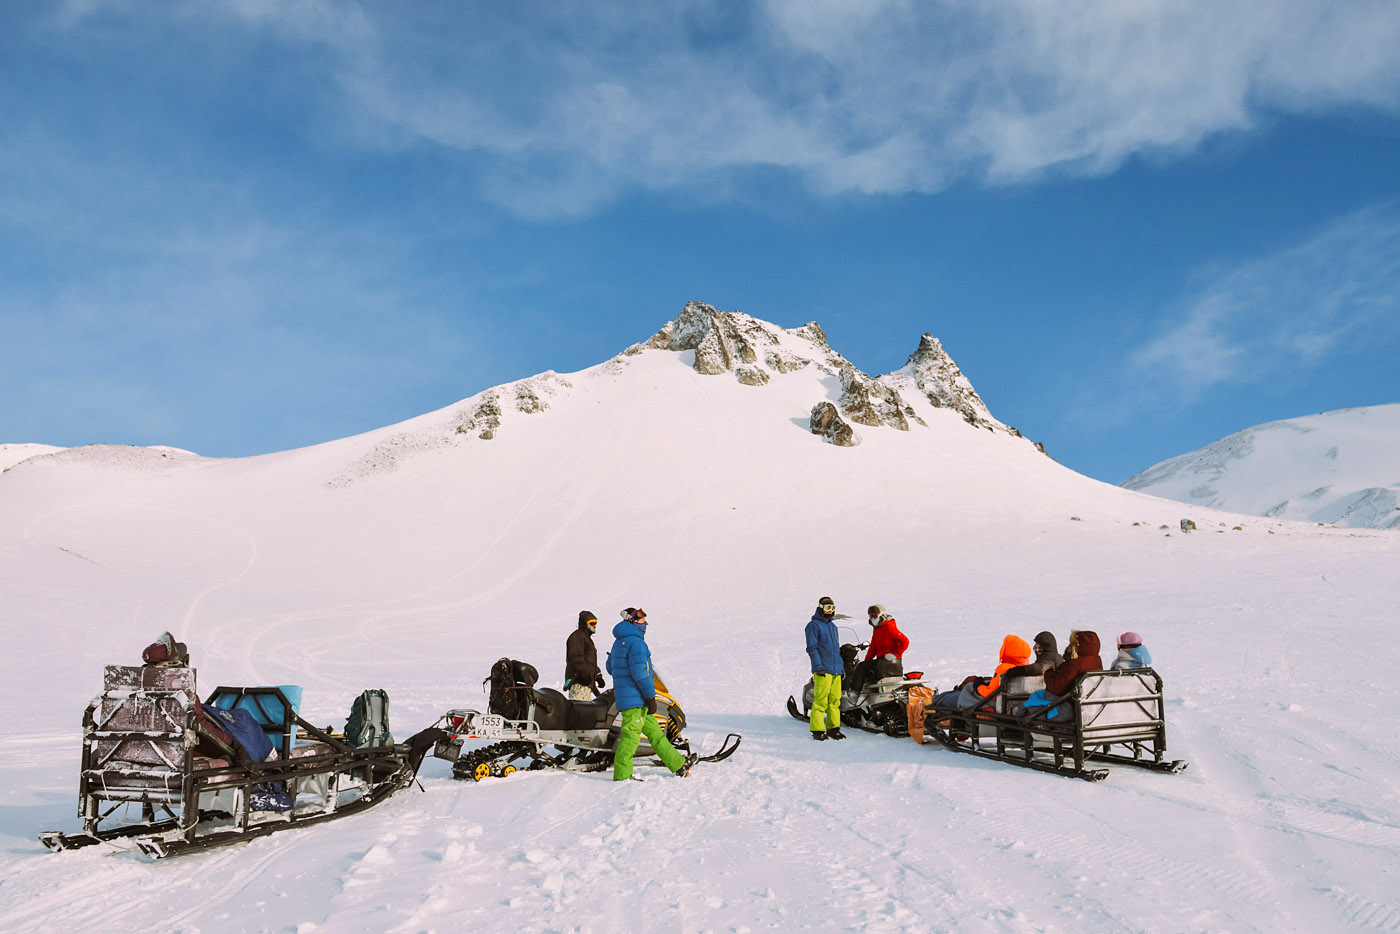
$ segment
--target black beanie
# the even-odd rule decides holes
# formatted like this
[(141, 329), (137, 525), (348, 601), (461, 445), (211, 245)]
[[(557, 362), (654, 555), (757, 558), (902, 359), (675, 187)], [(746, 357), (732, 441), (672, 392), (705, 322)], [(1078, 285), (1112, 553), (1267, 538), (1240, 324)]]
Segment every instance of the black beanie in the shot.
[(824, 596), (819, 598), (818, 605), (825, 604), (834, 604), (834, 601), (830, 597)]

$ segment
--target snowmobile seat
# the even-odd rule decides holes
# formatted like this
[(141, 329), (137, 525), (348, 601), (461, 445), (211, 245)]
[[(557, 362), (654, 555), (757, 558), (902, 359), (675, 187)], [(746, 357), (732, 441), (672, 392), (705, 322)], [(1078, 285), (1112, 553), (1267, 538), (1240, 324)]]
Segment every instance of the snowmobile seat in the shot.
[(566, 713), (565, 726), (566, 730), (586, 730), (607, 729), (610, 725), (610, 715), (611, 705), (608, 699), (595, 699), (590, 701), (570, 701)]
[(534, 720), (540, 730), (557, 731), (567, 729), (566, 723), (571, 702), (560, 692), (550, 687), (533, 691), (530, 719)]

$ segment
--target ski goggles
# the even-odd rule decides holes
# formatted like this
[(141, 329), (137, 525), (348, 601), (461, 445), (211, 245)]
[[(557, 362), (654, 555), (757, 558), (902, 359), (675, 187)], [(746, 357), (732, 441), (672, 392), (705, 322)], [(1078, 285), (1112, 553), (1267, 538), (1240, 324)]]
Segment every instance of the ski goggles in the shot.
[(835, 603), (824, 603), (818, 605), (818, 608), (824, 612), (830, 613), (835, 611)]

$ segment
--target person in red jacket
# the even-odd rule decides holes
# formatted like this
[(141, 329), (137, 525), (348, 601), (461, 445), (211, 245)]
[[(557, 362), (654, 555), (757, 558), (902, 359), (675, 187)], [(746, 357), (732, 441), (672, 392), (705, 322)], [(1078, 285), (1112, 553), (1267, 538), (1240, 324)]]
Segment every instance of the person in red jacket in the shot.
[(899, 631), (896, 622), (883, 605), (873, 605), (868, 608), (868, 621), (873, 630), (864, 660), (854, 667), (852, 682), (853, 689), (858, 691), (881, 678), (902, 673), (901, 657), (909, 645), (909, 639)]
[(869, 622), (873, 630), (865, 660), (891, 655), (897, 660), (901, 660), (910, 643), (908, 638), (898, 629), (896, 621), (886, 610), (885, 606), (876, 604), (868, 608)]
[(1064, 695), (1078, 676), (1085, 672), (1103, 670), (1105, 667), (1100, 656), (1100, 640), (1095, 632), (1086, 630), (1071, 631), (1064, 661), (1044, 672), (1045, 690), (1052, 695)]

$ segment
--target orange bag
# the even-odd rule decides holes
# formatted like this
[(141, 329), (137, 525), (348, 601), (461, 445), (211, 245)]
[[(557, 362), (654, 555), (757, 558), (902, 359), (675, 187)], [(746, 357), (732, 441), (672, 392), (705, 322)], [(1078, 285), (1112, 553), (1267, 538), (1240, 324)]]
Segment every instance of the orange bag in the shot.
[(907, 707), (907, 716), (910, 734), (916, 743), (923, 744), (925, 723), (925, 710), (932, 703), (934, 696), (932, 689), (924, 685), (914, 685), (909, 688)]

